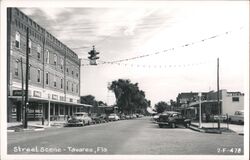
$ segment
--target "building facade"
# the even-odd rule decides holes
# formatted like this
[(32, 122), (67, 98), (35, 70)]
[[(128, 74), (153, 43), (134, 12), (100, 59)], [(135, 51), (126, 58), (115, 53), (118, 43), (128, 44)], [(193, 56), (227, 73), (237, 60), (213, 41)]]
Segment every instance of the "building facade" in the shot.
[[(8, 85), (7, 90), (8, 94), (7, 121), (9, 122), (22, 120), (23, 111), (22, 104), (22, 83), (24, 83), (24, 88), (25, 90), (26, 72), (26, 54), (28, 51), (29, 57), (29, 70), (28, 81), (29, 85), (28, 90), (29, 94), (28, 115), (29, 120), (37, 120), (43, 117), (48, 120), (58, 119), (63, 118), (67, 115), (71, 115), (82, 107), (84, 106), (80, 104), (80, 61), (76, 53), (74, 52), (50, 33), (22, 12), (17, 8), (7, 8), (7, 55)], [(27, 27), (29, 32), (29, 36), (27, 36)]]
[(177, 101), (179, 105), (179, 110), (185, 115), (190, 118), (194, 119), (198, 119), (199, 115), (199, 106), (201, 103), (201, 107), (202, 119), (204, 120), (208, 120), (212, 118), (215, 115), (221, 114), (222, 115), (232, 115), (236, 112), (234, 111), (244, 110), (244, 94), (240, 92), (228, 92), (228, 91), (224, 89), (219, 91), (219, 104), (217, 95), (218, 96), (217, 92), (212, 91), (208, 92), (202, 92), (201, 97), (201, 101), (199, 101), (198, 93), (180, 93), (177, 98)]

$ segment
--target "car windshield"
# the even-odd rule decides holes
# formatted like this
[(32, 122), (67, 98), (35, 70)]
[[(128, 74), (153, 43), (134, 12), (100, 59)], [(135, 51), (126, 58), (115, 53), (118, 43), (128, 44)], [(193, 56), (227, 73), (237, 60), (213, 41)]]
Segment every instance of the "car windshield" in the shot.
[(117, 114), (110, 114), (110, 116), (115, 116)]

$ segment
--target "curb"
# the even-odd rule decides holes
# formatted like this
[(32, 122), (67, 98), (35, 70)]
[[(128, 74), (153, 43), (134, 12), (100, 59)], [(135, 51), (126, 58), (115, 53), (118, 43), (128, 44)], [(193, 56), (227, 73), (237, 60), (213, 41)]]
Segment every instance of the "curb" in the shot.
[(218, 134), (222, 134), (222, 132), (221, 131), (213, 130), (209, 130), (197, 128), (196, 126), (191, 124), (189, 128), (192, 130), (197, 131), (203, 133), (209, 133)]

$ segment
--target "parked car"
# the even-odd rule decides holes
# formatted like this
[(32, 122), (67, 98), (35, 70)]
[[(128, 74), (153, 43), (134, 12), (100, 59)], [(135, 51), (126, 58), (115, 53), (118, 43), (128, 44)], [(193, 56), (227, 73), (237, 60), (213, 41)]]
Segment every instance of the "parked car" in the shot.
[(132, 114), (132, 118), (135, 119), (133, 118), (137, 118), (136, 114)]
[(125, 115), (126, 120), (127, 119), (131, 119), (132, 118), (131, 115)]
[(160, 128), (167, 126), (169, 126), (173, 128), (174, 128), (178, 125), (184, 125), (185, 127), (189, 127), (191, 123), (191, 120), (184, 117), (181, 113), (172, 111), (169, 111), (165, 112), (160, 115), (159, 114), (158, 122), (157, 122)]
[(105, 117), (105, 116), (100, 115), (102, 114), (93, 114), (92, 116), (91, 114), (92, 121), (94, 124), (103, 123), (105, 123), (106, 122)]
[(118, 115), (113, 113), (114, 114), (110, 114), (108, 117), (109, 121), (115, 121), (120, 120), (119, 116)]
[(88, 116), (88, 113), (84, 112), (77, 112), (75, 113), (74, 113), (72, 117), (68, 119), (67, 124), (67, 126), (79, 126), (90, 125), (92, 123), (92, 119)]
[(230, 115), (229, 118), (229, 122), (232, 123), (244, 124), (244, 111), (242, 110), (238, 110), (240, 111), (236, 111), (234, 115)]
[(162, 114), (158, 113), (160, 114), (155, 114), (153, 117), (153, 121), (156, 122), (158, 122), (159, 116)]
[(126, 118), (125, 114), (121, 114), (120, 117), (121, 120), (125, 120)]

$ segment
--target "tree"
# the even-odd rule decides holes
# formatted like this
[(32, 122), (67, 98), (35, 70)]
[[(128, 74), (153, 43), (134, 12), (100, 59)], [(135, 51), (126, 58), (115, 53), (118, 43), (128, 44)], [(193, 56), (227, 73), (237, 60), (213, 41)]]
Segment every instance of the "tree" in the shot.
[(96, 101), (94, 96), (90, 95), (85, 95), (87, 96), (81, 96), (81, 100), (80, 98), (82, 104), (87, 104), (95, 106), (97, 103), (97, 101)]
[(131, 83), (130, 80), (126, 79), (118, 79), (117, 81), (113, 81), (109, 87), (107, 88), (114, 92), (116, 99), (116, 103), (119, 111), (123, 113), (130, 113), (141, 112), (144, 108), (146, 111), (147, 105), (148, 107), (148, 102), (145, 98), (145, 92), (141, 90), (139, 90), (138, 83)]
[(169, 107), (167, 103), (162, 101), (160, 103), (159, 101), (156, 105), (155, 103), (155, 108), (157, 113), (161, 113), (168, 109)]

